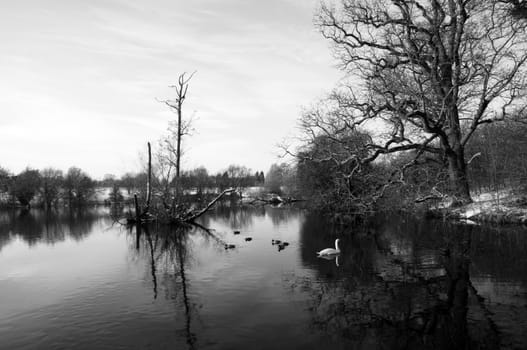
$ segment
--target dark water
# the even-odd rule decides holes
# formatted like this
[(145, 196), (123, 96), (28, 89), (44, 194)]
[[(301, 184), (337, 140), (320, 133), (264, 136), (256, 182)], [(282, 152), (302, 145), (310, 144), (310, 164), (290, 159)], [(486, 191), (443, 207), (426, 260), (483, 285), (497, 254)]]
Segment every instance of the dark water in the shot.
[[(457, 225), (399, 217), (384, 216), (356, 226), (333, 226), (319, 216), (306, 214), (298, 209), (267, 208), (220, 208), (200, 222), (209, 229), (170, 230), (165, 227), (149, 227), (137, 232), (115, 224), (104, 209), (46, 215), (42, 212), (0, 212), (0, 349), (208, 349), (470, 349), (527, 349), (527, 231), (523, 228), (499, 228)], [(337, 261), (316, 258), (315, 251), (332, 246), (336, 236), (341, 239), (342, 254)], [(273, 238), (288, 241), (290, 245), (281, 250), (270, 242)], [(234, 249), (225, 250), (224, 243), (237, 245)]]

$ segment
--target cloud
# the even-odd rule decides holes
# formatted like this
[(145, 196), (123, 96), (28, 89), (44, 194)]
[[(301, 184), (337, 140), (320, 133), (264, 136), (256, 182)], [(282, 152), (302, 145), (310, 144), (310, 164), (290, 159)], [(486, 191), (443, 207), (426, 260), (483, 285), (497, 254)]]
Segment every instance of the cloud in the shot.
[[(0, 22), (0, 76), (0, 126), (0, 158), (6, 167), (19, 172), (25, 165), (66, 167), (74, 161), (96, 176), (123, 172), (123, 164), (136, 165), (137, 150), (148, 141), (155, 141), (165, 132), (168, 121), (176, 116), (155, 99), (170, 99), (175, 92), (167, 86), (174, 83), (181, 72), (198, 70), (191, 82), (184, 112), (186, 116), (196, 114), (198, 134), (186, 141), (191, 150), (186, 154), (196, 159), (188, 164), (204, 165), (212, 169), (227, 166), (231, 161), (264, 170), (274, 161), (275, 145), (295, 126), (301, 105), (308, 104), (333, 86), (338, 77), (326, 43), (316, 32), (311, 22), (315, 1), (265, 1), (229, 0), (176, 1), (102, 0), (97, 1), (63, 0), (36, 1), (22, 0), (0, 3), (0, 13), (8, 13)], [(16, 150), (9, 149), (17, 143)]]

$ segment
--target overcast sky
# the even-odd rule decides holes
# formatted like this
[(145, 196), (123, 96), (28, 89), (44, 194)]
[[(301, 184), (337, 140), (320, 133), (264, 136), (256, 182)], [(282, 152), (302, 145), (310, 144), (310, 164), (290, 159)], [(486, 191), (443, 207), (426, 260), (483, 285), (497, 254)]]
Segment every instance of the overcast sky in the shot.
[(16, 173), (26, 167), (41, 168), (52, 166), (65, 170), (74, 164), (97, 178), (109, 172), (118, 175), (139, 169), (139, 152), (146, 150), (146, 141), (157, 142), (176, 115), (155, 99), (170, 99), (175, 92), (167, 86), (176, 83), (179, 73), (197, 71), (190, 84), (184, 115), (195, 115), (195, 134), (187, 140), (183, 167), (192, 168), (202, 165), (214, 173), (234, 163), (265, 172), (276, 159), (276, 144), (294, 132), (302, 106), (307, 106), (334, 87), (339, 77), (329, 46), (313, 25), (313, 15), (319, 0), (18, 0), (0, 2), (0, 165)]

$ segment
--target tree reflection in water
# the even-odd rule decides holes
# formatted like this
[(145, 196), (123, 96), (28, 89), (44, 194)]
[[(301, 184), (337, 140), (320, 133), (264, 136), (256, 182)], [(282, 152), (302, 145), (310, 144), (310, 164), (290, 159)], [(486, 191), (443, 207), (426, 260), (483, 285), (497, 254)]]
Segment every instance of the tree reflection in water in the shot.
[(91, 234), (95, 223), (102, 221), (107, 217), (100, 208), (70, 208), (54, 211), (32, 210), (4, 210), (0, 211), (0, 252), (4, 245), (6, 245), (15, 238), (20, 238), (30, 246), (40, 243), (48, 243), (52, 244), (57, 243), (69, 238), (79, 241)]
[(177, 227), (136, 225), (132, 227), (135, 231), (136, 251), (147, 255), (150, 266), (151, 279), (154, 299), (158, 297), (159, 288), (158, 283), (158, 275), (160, 275), (166, 299), (178, 300), (184, 311), (185, 323), (184, 335), (190, 350), (196, 348), (197, 336), (192, 330), (193, 317), (199, 317), (197, 304), (192, 302), (189, 296), (189, 290), (191, 283), (186, 272), (192, 261), (192, 242), (191, 235), (199, 233), (219, 246), (217, 248), (223, 248), (224, 241), (206, 228), (199, 225), (193, 226), (181, 226)]
[[(318, 274), (315, 279), (302, 279), (297, 286), (311, 295), (310, 309), (312, 316), (312, 325), (337, 339), (348, 338), (353, 348), (420, 349), (461, 349), (486, 348), (493, 349), (499, 347), (499, 335), (480, 296), (471, 284), (469, 270), (472, 234), (471, 228), (464, 227), (461, 231), (450, 226), (446, 232), (436, 223), (426, 227), (407, 227), (415, 222), (392, 221), (387, 225), (377, 226), (373, 224), (355, 227), (350, 235), (350, 227), (334, 227), (316, 217), (307, 216), (300, 235), (303, 242), (302, 257), (306, 263), (316, 268)], [(339, 236), (344, 244), (340, 258), (339, 267), (320, 260), (316, 262), (313, 251), (330, 241)]]
[(220, 203), (215, 210), (200, 218), (202, 225), (209, 227), (212, 220), (217, 224), (219, 223), (234, 229), (247, 229), (254, 225), (255, 220), (262, 219), (269, 217), (272, 222), (274, 227), (277, 227), (290, 221), (290, 220), (299, 216), (299, 210), (290, 210), (291, 208), (287, 207), (283, 208), (279, 207), (247, 205), (236, 206), (226, 205), (226, 203)]
[(265, 216), (265, 210), (259, 207), (243, 206), (231, 206), (226, 203), (220, 203), (215, 209), (215, 210), (204, 217), (200, 218), (203, 225), (208, 226), (208, 220), (212, 219), (224, 224), (234, 229), (245, 229), (251, 227), (255, 218), (261, 216)]

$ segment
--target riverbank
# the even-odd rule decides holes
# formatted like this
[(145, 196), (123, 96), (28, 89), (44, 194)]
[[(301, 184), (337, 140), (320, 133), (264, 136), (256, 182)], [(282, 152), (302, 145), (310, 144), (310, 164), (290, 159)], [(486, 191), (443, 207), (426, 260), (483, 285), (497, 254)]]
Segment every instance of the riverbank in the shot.
[(527, 193), (524, 191), (507, 189), (505, 190), (481, 193), (472, 196), (473, 202), (469, 204), (457, 207), (449, 207), (448, 203), (442, 203), (429, 209), (427, 215), (435, 217), (445, 217), (450, 219), (459, 220), (469, 223), (476, 223), (480, 222), (500, 224), (520, 224), (527, 225)]

